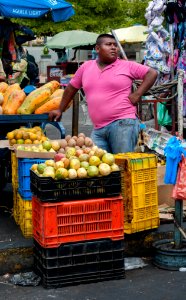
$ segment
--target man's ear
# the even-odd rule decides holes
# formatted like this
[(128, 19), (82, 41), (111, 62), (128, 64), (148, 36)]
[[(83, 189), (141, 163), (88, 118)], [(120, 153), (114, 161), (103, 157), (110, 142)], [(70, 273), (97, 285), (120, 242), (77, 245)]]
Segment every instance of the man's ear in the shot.
[(96, 52), (99, 53), (99, 49), (100, 49), (99, 45), (96, 45), (95, 48)]

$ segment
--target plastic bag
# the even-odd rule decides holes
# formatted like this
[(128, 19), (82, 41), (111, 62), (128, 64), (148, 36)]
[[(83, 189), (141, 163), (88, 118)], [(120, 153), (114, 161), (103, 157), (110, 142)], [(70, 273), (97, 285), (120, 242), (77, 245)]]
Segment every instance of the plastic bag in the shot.
[(172, 197), (175, 199), (177, 199), (186, 200), (186, 158), (184, 157), (183, 156), (181, 163), (180, 162), (179, 167), (177, 177), (176, 183), (173, 189)]
[(41, 278), (38, 276), (33, 272), (28, 272), (24, 273), (20, 273), (16, 274), (11, 277), (10, 282), (16, 285), (25, 286), (38, 286), (40, 284)]
[(158, 124), (164, 126), (170, 126), (172, 123), (172, 118), (170, 116), (166, 107), (166, 103), (163, 103), (159, 102), (157, 106), (158, 113), (157, 114)]

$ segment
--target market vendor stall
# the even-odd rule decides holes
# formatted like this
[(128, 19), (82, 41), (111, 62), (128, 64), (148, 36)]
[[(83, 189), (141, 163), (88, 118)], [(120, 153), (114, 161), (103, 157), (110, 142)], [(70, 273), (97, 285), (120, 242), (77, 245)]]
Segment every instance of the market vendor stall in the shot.
[[(154, 262), (157, 266), (167, 269), (175, 270), (182, 266), (186, 266), (185, 253), (185, 238), (186, 236), (182, 227), (183, 213), (183, 201), (180, 199), (185, 199), (185, 197), (181, 197), (178, 191), (174, 192), (179, 183), (180, 177), (177, 176), (178, 164), (182, 160), (181, 170), (185, 164), (181, 156), (185, 156), (185, 145), (182, 139), (184, 137), (183, 126), (183, 118), (185, 114), (184, 110), (185, 102), (185, 89), (184, 84), (186, 76), (185, 61), (186, 34), (185, 11), (185, 1), (171, 1), (150, 1), (145, 14), (147, 20), (148, 30), (148, 35), (146, 43), (146, 53), (144, 58), (145, 64), (157, 70), (158, 76), (157, 85), (171, 84), (176, 81), (176, 85), (172, 85), (171, 92), (171, 97), (165, 93), (167, 91), (162, 91), (163, 95), (159, 96), (155, 95), (155, 102), (164, 97), (165, 99), (170, 97), (171, 101), (171, 110), (168, 110), (167, 104), (163, 109), (164, 112), (163, 117), (165, 118), (157, 121), (161, 126), (165, 122), (164, 126), (166, 129), (165, 115), (168, 117), (170, 122), (172, 117), (172, 132), (174, 135), (177, 130), (179, 138), (174, 137), (170, 138), (165, 146), (164, 153), (166, 157), (166, 171), (164, 180), (166, 184), (176, 184), (174, 191), (173, 196), (175, 199), (175, 213), (174, 217), (175, 231), (174, 240), (167, 240), (157, 241), (154, 245), (156, 252)], [(181, 191), (179, 192), (184, 192), (184, 187), (180, 185)], [(164, 18), (166, 21), (166, 27), (163, 26)], [(162, 107), (161, 104), (158, 108), (158, 114)]]

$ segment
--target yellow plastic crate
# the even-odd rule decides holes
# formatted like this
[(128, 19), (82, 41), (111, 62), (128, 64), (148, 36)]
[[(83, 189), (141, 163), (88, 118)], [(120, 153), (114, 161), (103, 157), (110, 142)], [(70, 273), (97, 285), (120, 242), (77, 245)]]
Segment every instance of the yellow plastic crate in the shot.
[(124, 232), (127, 234), (150, 229), (159, 227), (158, 193), (157, 190), (157, 159), (154, 154), (138, 153), (124, 153), (115, 155), (116, 163), (120, 166), (122, 179), (121, 183), (122, 187), (122, 194), (124, 201), (125, 220), (124, 221)]
[(28, 200), (23, 200), (18, 192), (18, 199), (20, 212), (20, 216), (19, 223), (21, 231), (25, 238), (29, 238), (33, 237), (32, 222), (32, 201)]
[(17, 159), (15, 154), (12, 150), (11, 152), (11, 156), (12, 170), (12, 184), (13, 188), (17, 189), (18, 187), (18, 159)]
[(15, 221), (17, 225), (19, 225), (20, 217), (19, 202), (17, 190), (17, 188), (13, 187), (13, 216)]

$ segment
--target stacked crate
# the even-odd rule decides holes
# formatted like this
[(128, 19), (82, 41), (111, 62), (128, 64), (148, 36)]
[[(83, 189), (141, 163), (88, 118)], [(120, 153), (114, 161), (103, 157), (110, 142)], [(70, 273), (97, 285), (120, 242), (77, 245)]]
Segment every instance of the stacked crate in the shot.
[(11, 152), (11, 156), (12, 174), (12, 179), (13, 197), (13, 216), (16, 223), (17, 224), (19, 225), (19, 205), (17, 196), (18, 190), (18, 159), (17, 159), (15, 154), (12, 150)]
[(40, 163), (46, 161), (43, 159), (17, 158), (15, 153), (12, 150), (11, 154), (12, 170), (12, 175), (13, 197), (13, 214), (16, 224), (19, 225), (22, 233), (25, 238), (29, 238), (33, 237), (32, 222), (32, 194), (30, 188), (30, 167), (36, 163)]
[(34, 245), (34, 267), (35, 271), (42, 279), (43, 286), (47, 288), (54, 288), (74, 284), (113, 279), (117, 279), (124, 278), (124, 264), (123, 211), (123, 199), (120, 194), (121, 190), (121, 179), (120, 172), (114, 172), (107, 176), (96, 178), (57, 180), (37, 176), (32, 170), (31, 173), (31, 189), (33, 193), (32, 204), (33, 229)]
[(124, 210), (125, 214), (124, 219), (125, 219), (124, 226), (124, 232), (128, 234), (151, 229), (159, 227), (158, 193), (157, 188), (157, 159), (154, 154), (140, 153), (126, 153), (124, 154), (117, 154), (115, 157), (116, 163), (120, 166), (122, 177), (121, 186), (122, 184), (122, 194), (124, 201)]

